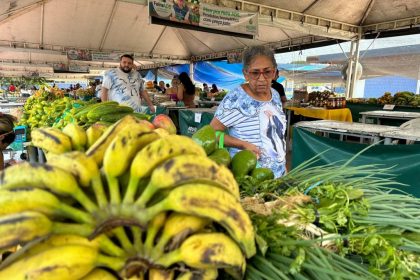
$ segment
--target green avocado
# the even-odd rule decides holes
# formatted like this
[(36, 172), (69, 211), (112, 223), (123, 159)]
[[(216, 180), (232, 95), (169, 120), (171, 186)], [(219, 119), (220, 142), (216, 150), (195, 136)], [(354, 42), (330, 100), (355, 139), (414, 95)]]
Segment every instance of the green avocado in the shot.
[(248, 150), (243, 150), (234, 155), (232, 159), (231, 165), (231, 169), (235, 177), (241, 177), (246, 175), (250, 172), (255, 168), (257, 163), (257, 159), (255, 154)]
[(208, 156), (211, 159), (220, 165), (229, 166), (231, 159), (229, 152), (228, 153), (227, 149), (216, 149), (213, 153)]
[(216, 147), (216, 134), (214, 128), (209, 125), (205, 125), (194, 133), (191, 138), (198, 144), (203, 147), (207, 155), (209, 155), (215, 151)]
[(262, 182), (268, 180), (274, 179), (274, 174), (272, 170), (268, 168), (255, 168), (256, 169), (252, 170), (251, 175), (254, 179), (255, 178), (258, 182)]

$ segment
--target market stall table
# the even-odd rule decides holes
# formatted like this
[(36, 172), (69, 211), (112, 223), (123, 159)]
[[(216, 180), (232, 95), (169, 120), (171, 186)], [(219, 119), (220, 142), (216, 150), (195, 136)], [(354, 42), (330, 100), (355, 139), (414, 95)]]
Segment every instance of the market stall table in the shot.
[[(399, 128), (395, 130), (391, 131), (387, 131), (380, 134), (380, 136), (385, 138), (384, 142), (386, 145), (391, 144), (393, 139), (403, 140), (412, 141), (420, 141), (420, 129), (418, 128), (412, 127), (414, 128)], [(409, 143), (411, 142), (406, 142)]]
[(400, 128), (394, 126), (376, 125), (372, 124), (354, 123), (341, 121), (319, 120), (317, 121), (305, 121), (297, 123), (295, 127), (305, 128), (306, 129), (313, 132), (317, 132), (337, 134), (339, 135), (341, 141), (343, 141), (345, 136), (350, 136), (359, 137), (362, 143), (364, 138), (368, 138), (372, 140), (373, 143), (380, 141), (381, 133), (391, 132)]
[(378, 111), (374, 111), (360, 112), (362, 116), (362, 123), (366, 123), (367, 118), (375, 118), (377, 119), (377, 123), (380, 124), (380, 120), (383, 119), (407, 120), (410, 120), (416, 118), (420, 118), (420, 113), (418, 112), (412, 112), (396, 111), (376, 110)]

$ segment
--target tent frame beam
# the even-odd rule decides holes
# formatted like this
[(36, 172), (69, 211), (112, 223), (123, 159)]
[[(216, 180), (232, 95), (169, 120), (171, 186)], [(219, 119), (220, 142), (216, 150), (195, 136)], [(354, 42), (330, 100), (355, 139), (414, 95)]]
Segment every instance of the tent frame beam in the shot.
[(108, 36), (109, 32), (111, 28), (112, 23), (114, 19), (115, 14), (117, 9), (118, 3), (119, 1), (118, 0), (114, 0), (114, 2), (110, 17), (109, 18), (107, 23), (106, 28), (102, 37), (101, 42), (99, 48), (99, 50), (102, 50), (104, 46), (106, 40)]
[(359, 26), (362, 26), (370, 13), (374, 5), (375, 1), (376, 0), (370, 0), (369, 4), (368, 4), (367, 8), (364, 13), (359, 23)]

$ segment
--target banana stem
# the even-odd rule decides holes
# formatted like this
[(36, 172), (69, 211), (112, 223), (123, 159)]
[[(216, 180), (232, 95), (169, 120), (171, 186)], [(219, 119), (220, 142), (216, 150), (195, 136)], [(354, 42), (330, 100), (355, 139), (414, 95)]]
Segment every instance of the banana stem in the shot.
[(124, 251), (120, 247), (115, 244), (105, 235), (101, 235), (99, 238), (99, 246), (102, 251), (112, 256), (119, 257), (123, 257), (126, 255)]
[(138, 227), (132, 227), (131, 230), (132, 230), (134, 245), (134, 249), (135, 249), (137, 253), (141, 253), (143, 250), (142, 236), (142, 232), (140, 228)]
[(148, 223), (151, 219), (161, 212), (167, 210), (171, 210), (169, 206), (167, 204), (170, 202), (166, 199), (165, 199), (161, 201), (148, 208), (145, 208), (144, 210), (136, 212), (133, 213), (133, 216), (137, 219), (140, 224), (144, 225)]
[(104, 266), (109, 268), (117, 272), (124, 268), (125, 263), (125, 259), (123, 258), (115, 257), (111, 257), (100, 254), (99, 254), (96, 262), (98, 267), (99, 266)]
[(131, 174), (128, 186), (123, 200), (123, 204), (133, 203), (134, 201), (134, 197), (137, 191), (138, 185), (140, 178), (139, 178), (132, 175)]
[(143, 192), (140, 196), (136, 201), (135, 204), (140, 207), (143, 208), (145, 207), (147, 203), (153, 196), (156, 192), (158, 190), (149, 183), (146, 187)]
[(96, 205), (91, 201), (89, 197), (87, 197), (85, 193), (80, 189), (77, 192), (73, 193), (73, 197), (89, 212), (91, 213), (97, 210), (98, 209)]
[(64, 204), (61, 204), (59, 209), (62, 214), (66, 216), (68, 218), (72, 219), (77, 222), (92, 224), (93, 224), (93, 221), (91, 216), (87, 213), (78, 209), (63, 203)]
[(102, 182), (100, 174), (99, 174), (93, 178), (92, 181), (92, 185), (98, 204), (100, 208), (102, 208), (106, 206), (108, 202), (107, 199), (106, 195), (104, 191), (104, 187)]
[(53, 224), (52, 233), (55, 234), (71, 234), (80, 235), (84, 237), (88, 237), (93, 231), (94, 230), (92, 226), (87, 224), (76, 224), (62, 223), (56, 222)]
[(106, 177), (107, 179), (110, 196), (110, 198), (111, 204), (116, 205), (120, 204), (121, 203), (120, 190), (119, 183), (117, 178), (113, 176), (111, 176), (107, 174)]
[(112, 232), (115, 234), (124, 250), (128, 251), (132, 249), (133, 247), (126, 233), (122, 227), (118, 227), (120, 228), (115, 228)]

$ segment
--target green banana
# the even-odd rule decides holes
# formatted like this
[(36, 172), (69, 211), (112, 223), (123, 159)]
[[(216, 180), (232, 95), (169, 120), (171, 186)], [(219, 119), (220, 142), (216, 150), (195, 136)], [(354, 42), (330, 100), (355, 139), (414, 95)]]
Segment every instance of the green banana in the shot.
[(192, 139), (182, 136), (176, 135), (168, 135), (151, 143), (138, 152), (131, 164), (129, 184), (124, 198), (123, 203), (133, 203), (140, 179), (149, 176), (156, 167), (163, 162), (173, 157), (180, 155), (187, 154), (199, 156), (206, 156), (204, 149), (193, 141)]
[(182, 262), (190, 267), (200, 269), (230, 268), (231, 270), (235, 272), (236, 279), (242, 279), (245, 272), (246, 264), (245, 258), (237, 244), (228, 236), (222, 233), (202, 233), (192, 235), (183, 242), (179, 249), (169, 252), (154, 262), (165, 267), (169, 267), (175, 263)]
[(94, 144), (90, 147), (86, 153), (87, 157), (92, 157), (98, 165), (100, 167), (102, 163), (104, 156), (106, 150), (115, 137), (129, 124), (136, 124), (141, 121), (132, 116), (128, 115), (108, 128)]
[(126, 112), (118, 113), (111, 112), (111, 113), (104, 115), (103, 114), (100, 118), (100, 121), (110, 122), (113, 123), (119, 120), (128, 114), (131, 114)]
[[(11, 214), (0, 217), (0, 249), (3, 249), (28, 242), (37, 238), (43, 237), (47, 235), (51, 232), (53, 227), (53, 223), (49, 220), (47, 216), (37, 212), (26, 211), (24, 212)], [(6, 278), (0, 278), (1, 279), (8, 279)]]
[(155, 169), (152, 174), (149, 183), (144, 190), (136, 202), (137, 205), (141, 207), (145, 207), (147, 203), (157, 191), (167, 188), (171, 188), (188, 183), (204, 183), (214, 185), (222, 188), (229, 192), (239, 200), (239, 187), (231, 172), (226, 167), (218, 165), (218, 164), (206, 157), (201, 157), (194, 155), (179, 155), (164, 162)]
[(208, 225), (211, 221), (205, 218), (173, 212), (169, 216), (165, 222), (165, 224), (159, 239), (157, 243), (153, 249), (153, 258), (156, 259), (161, 256), (164, 252), (169, 251), (175, 250), (181, 243), (187, 237), (193, 233), (198, 231), (202, 229)]
[(198, 279), (203, 280), (213, 280), (217, 279), (218, 275), (218, 270), (216, 269), (206, 269), (204, 270), (190, 270), (182, 273), (175, 279), (178, 280), (194, 280)]
[(126, 170), (137, 152), (143, 148), (146, 145), (158, 138), (159, 136), (148, 127), (140, 124), (132, 124), (126, 126), (111, 142), (104, 155), (103, 166), (108, 182), (110, 193), (111, 203), (116, 204), (120, 204), (120, 190), (117, 177), (122, 175)]
[(87, 119), (87, 113), (88, 115), (89, 111), (93, 110), (94, 108), (106, 106), (113, 104), (114, 105), (118, 105), (118, 102), (114, 101), (106, 101), (108, 102), (103, 102), (89, 105), (82, 107), (82, 109), (80, 111), (76, 112), (74, 116), (77, 119), (81, 119), (79, 118), (86, 117)]
[(152, 251), (156, 237), (158, 233), (165, 223), (166, 218), (166, 214), (167, 213), (163, 212), (155, 216), (148, 225), (147, 228), (146, 239), (144, 243), (145, 254), (149, 256), (152, 252)]
[(0, 173), (0, 188), (9, 189), (18, 189), (28, 187), (47, 189), (60, 195), (68, 195), (73, 197), (90, 212), (97, 210), (97, 206), (93, 203), (79, 187), (77, 182), (74, 177), (68, 172), (62, 169), (45, 164), (41, 164), (24, 162), (13, 166), (12, 166), (4, 170)]
[(96, 268), (87, 275), (79, 279), (82, 280), (116, 280), (120, 279), (118, 278), (109, 272), (103, 269), (97, 268)]
[(131, 107), (118, 105), (114, 105), (110, 104), (111, 105), (98, 107), (91, 110), (89, 112), (86, 117), (90, 120), (100, 120), (103, 115), (106, 115), (112, 113), (112, 114), (125, 113), (133, 113), (133, 109)]
[(21, 280), (32, 279), (45, 280), (49, 279), (72, 280), (81, 278), (88, 274), (97, 266), (111, 267), (117, 271), (123, 267), (124, 263), (121, 259), (106, 257), (99, 254), (97, 248), (80, 245), (64, 245), (62, 246), (52, 247), (33, 256), (24, 257), (20, 260), (12, 264), (0, 271), (0, 279), (12, 279)]
[(82, 187), (89, 187), (92, 183), (92, 187), (95, 193), (96, 198), (100, 207), (104, 207), (107, 203), (107, 199), (102, 182), (100, 172), (96, 163), (92, 158), (86, 156), (86, 154), (78, 151), (75, 151), (67, 153), (58, 155), (52, 155), (48, 156), (48, 164), (55, 167), (64, 169), (70, 171), (79, 182)]
[(23, 211), (36, 211), (48, 216), (64, 217), (72, 219), (77, 222), (86, 223), (93, 223), (92, 217), (86, 213), (78, 209), (61, 202), (55, 195), (47, 191), (40, 189), (27, 187), (15, 190), (5, 189), (0, 189), (0, 215), (4, 215), (22, 212)]
[(253, 226), (249, 217), (238, 200), (232, 195), (226, 191), (217, 187), (201, 184), (186, 184), (171, 190), (165, 198), (152, 206), (141, 211), (133, 211), (133, 215), (137, 218), (140, 224), (145, 224), (156, 215), (161, 212), (170, 210), (186, 214), (192, 214), (211, 219), (223, 226), (238, 243), (248, 258), (254, 255), (256, 251), (255, 242), (255, 236)]
[(63, 128), (62, 132), (68, 136), (70, 138), (73, 150), (82, 151), (84, 152), (87, 141), (87, 136), (85, 130), (81, 127), (74, 123), (69, 123)]
[(39, 128), (32, 131), (31, 134), (32, 144), (37, 147), (41, 148), (47, 151), (52, 153), (59, 154), (67, 152), (72, 150), (72, 146), (70, 138), (65, 134), (57, 128), (48, 127), (46, 128)]

